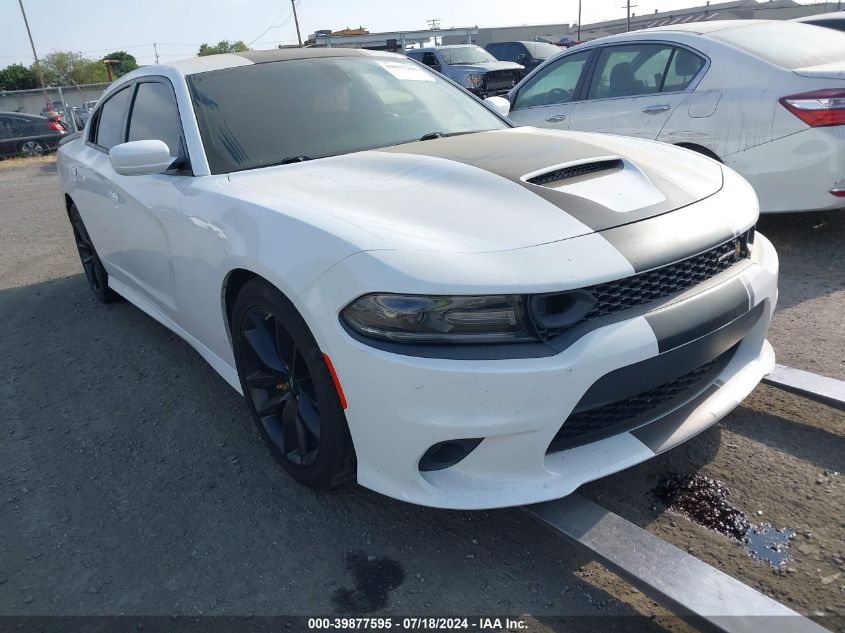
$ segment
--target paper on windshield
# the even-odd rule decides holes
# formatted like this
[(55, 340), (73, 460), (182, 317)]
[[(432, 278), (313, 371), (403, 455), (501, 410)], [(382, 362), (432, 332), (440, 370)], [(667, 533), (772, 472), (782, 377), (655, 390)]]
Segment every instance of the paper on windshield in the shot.
[(435, 81), (434, 77), (421, 68), (418, 67), (412, 63), (408, 63), (389, 61), (379, 61), (378, 64), (389, 73), (398, 79), (403, 81), (407, 80), (418, 81)]

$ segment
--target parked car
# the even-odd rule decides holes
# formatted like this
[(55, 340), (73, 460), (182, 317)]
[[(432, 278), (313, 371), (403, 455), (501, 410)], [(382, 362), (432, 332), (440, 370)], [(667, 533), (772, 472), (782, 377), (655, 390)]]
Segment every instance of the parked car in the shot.
[(839, 208), (845, 206), (845, 33), (789, 21), (737, 20), (680, 24), (613, 36), (585, 43), (541, 65), (509, 93), (511, 119), (521, 125), (611, 133), (658, 140), (692, 149), (728, 164), (751, 182), (758, 194), (763, 213)]
[(543, 42), (521, 41), (514, 41), (510, 42), (500, 42), (488, 44), (485, 49), (499, 61), (512, 61), (525, 67), (525, 74), (533, 70), (547, 59), (560, 53), (562, 49), (558, 46)]
[[(753, 190), (734, 170), (670, 145), (613, 136), (519, 129), (440, 75), (402, 56), (343, 48), (246, 51), (142, 68), (121, 77), (107, 90), (84, 133), (61, 144), (57, 163), (62, 192), (87, 282), (101, 302), (123, 296), (191, 344), (232, 387), (242, 393), (260, 433), (287, 473), (306, 485), (325, 488), (355, 475), (360, 484), (405, 501), (448, 508), (485, 508), (530, 503), (567, 495), (582, 484), (652, 457), (699, 433), (733, 409), (775, 365), (766, 335), (777, 294), (777, 255), (769, 242), (753, 230), (759, 214)], [(281, 133), (267, 134), (266, 104), (272, 103)], [(184, 421), (205, 435), (200, 413)]]
[(511, 62), (499, 61), (481, 47), (473, 45), (450, 45), (408, 50), (406, 55), (443, 74), (472, 92), (482, 97), (506, 94), (520, 79), (524, 69), (522, 65)]
[(795, 19), (795, 21), (807, 24), (825, 27), (841, 31), (845, 31), (845, 11), (838, 11), (829, 13), (813, 15)]
[(0, 158), (5, 158), (22, 156), (27, 157), (39, 156), (57, 149), (59, 142), (67, 131), (61, 122), (38, 116), (14, 112), (0, 112)]

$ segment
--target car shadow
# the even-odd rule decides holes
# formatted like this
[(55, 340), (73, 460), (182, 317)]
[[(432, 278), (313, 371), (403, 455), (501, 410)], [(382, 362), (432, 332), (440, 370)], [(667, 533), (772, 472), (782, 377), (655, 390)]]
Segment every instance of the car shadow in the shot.
[(845, 267), (845, 209), (834, 211), (761, 215), (756, 228), (773, 242), (780, 259), (780, 292), (777, 309), (783, 310), (812, 299), (845, 289), (845, 276), (841, 275)]
[[(390, 570), (391, 582), (378, 584), (378, 613), (531, 613), (539, 617), (609, 615), (628, 618), (625, 630), (663, 631), (658, 622), (634, 617), (637, 611), (578, 573), (591, 559), (517, 510), (462, 512), (429, 509), (390, 499), (352, 484), (330, 493), (316, 493), (288, 479), (266, 450), (242, 400), (186, 343), (128, 303), (96, 304), (81, 273), (73, 276), (0, 291), (0, 320), (3, 324), (0, 442), (4, 520), (0, 524), (5, 562), (0, 598), (7, 614), (130, 613), (281, 614), (346, 612), (369, 595), (365, 563), (372, 561), (375, 574)], [(590, 630), (588, 619), (579, 627), (549, 619), (550, 630)], [(690, 453), (699, 464), (711, 449), (707, 440)]]

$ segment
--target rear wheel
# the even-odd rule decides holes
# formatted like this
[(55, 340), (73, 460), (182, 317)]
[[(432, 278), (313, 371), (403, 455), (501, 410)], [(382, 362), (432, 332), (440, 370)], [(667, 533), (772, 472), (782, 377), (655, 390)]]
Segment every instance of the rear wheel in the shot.
[(341, 401), (323, 356), (306, 324), (290, 302), (274, 288), (262, 280), (257, 279), (247, 283), (239, 293), (234, 304), (231, 323), (235, 357), (243, 392), (256, 425), (275, 458), (294, 479), (312, 488), (331, 488), (351, 478), (354, 473), (355, 457)]
[(35, 157), (43, 155), (45, 153), (46, 149), (44, 145), (38, 141), (29, 140), (23, 143), (21, 147), (21, 155), (25, 157)]
[(98, 256), (91, 239), (75, 204), (71, 204), (69, 211), (69, 216), (78, 252), (88, 284), (97, 300), (103, 303), (108, 303), (118, 299), (119, 295), (108, 287), (108, 274)]

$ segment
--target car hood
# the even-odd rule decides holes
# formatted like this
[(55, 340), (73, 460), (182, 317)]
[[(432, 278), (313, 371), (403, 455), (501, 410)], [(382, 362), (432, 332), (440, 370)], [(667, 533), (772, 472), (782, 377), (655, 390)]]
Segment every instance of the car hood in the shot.
[(492, 61), (490, 62), (484, 62), (473, 64), (453, 64), (449, 66), (451, 69), (468, 72), (475, 72), (482, 71), (486, 72), (502, 70), (521, 70), (525, 67), (514, 62), (504, 61)]
[[(666, 144), (608, 135), (563, 132), (524, 127), (422, 141), (306, 162), (233, 173), (229, 177), (230, 182), (264, 194), (262, 203), (282, 211), (293, 208), (336, 217), (343, 225), (350, 224), (378, 238), (385, 248), (472, 253), (511, 250), (568, 239), (671, 212), (714, 194), (722, 187), (723, 173), (717, 162)], [(563, 168), (567, 177), (538, 185)]]

